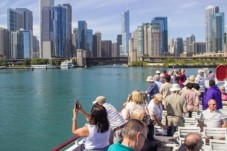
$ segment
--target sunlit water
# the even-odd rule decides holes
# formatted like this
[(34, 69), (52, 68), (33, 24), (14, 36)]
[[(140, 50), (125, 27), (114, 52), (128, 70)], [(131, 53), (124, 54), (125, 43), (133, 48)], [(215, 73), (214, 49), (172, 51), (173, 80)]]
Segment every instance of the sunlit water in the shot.
[[(121, 66), (103, 66), (101, 67), (79, 68), (64, 70), (57, 69), (49, 70), (0, 70), (0, 108), (0, 150), (6, 151), (9, 150), (34, 151), (41, 151), (50, 150), (73, 136), (71, 132), (72, 116), (72, 112), (74, 101), (75, 99), (79, 99), (84, 109), (88, 112), (91, 110), (92, 102), (98, 95), (104, 95), (117, 109), (121, 109), (122, 103), (126, 100), (127, 96), (134, 89), (145, 90), (148, 84), (145, 81), (146, 77), (155, 73), (156, 69), (152, 68), (129, 68)], [(186, 75), (194, 74), (198, 73), (196, 68), (191, 69), (186, 69)], [(79, 126), (82, 126), (86, 122), (83, 116), (79, 115)], [(163, 71), (163, 69), (158, 70)]]

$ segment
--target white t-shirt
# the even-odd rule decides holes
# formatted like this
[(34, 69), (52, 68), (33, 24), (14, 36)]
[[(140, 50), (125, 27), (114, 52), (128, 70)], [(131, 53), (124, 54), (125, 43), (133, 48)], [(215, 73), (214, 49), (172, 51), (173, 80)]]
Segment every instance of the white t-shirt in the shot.
[[(134, 102), (131, 102), (127, 103), (127, 104), (125, 108), (129, 113), (129, 117), (130, 116), (132, 111), (137, 108), (141, 108), (145, 110), (146, 108), (146, 104), (137, 104)], [(130, 117), (129, 118), (130, 120)]]
[(157, 105), (158, 104), (155, 104), (153, 99), (152, 99), (149, 104), (148, 107), (148, 111), (150, 116), (154, 115), (159, 119), (161, 120), (162, 118), (162, 107), (161, 103)]
[(88, 124), (85, 125), (87, 126), (89, 133), (90, 134), (86, 137), (84, 145), (85, 145), (85, 149), (91, 150), (92, 149), (103, 148), (108, 146), (109, 144), (109, 142), (110, 130), (107, 131), (103, 133), (99, 133), (97, 130), (96, 126)]
[(216, 128), (221, 128), (222, 123), (225, 122), (225, 119), (220, 111), (216, 110), (215, 111), (211, 111), (208, 109), (204, 110), (199, 116), (198, 119), (199, 121), (203, 121), (205, 126), (205, 127)]

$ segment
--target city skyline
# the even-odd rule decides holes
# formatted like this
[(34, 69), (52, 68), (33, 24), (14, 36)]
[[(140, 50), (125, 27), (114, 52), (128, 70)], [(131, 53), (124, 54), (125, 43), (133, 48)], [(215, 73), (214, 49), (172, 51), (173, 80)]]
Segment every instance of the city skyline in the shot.
[[(184, 39), (189, 35), (194, 34), (196, 38), (196, 41), (205, 41), (205, 8), (210, 5), (215, 5), (219, 6), (220, 12), (225, 12), (225, 21), (226, 19), (227, 5), (227, 1), (221, 0), (208, 0), (204, 1), (200, 0), (193, 0), (189, 1), (185, 0), (171, 0), (167, 1), (163, 0), (156, 1), (134, 0), (127, 0), (115, 1), (111, 0), (107, 1), (101, 0), (91, 0), (93, 1), (85, 0), (81, 1), (77, 0), (73, 1), (67, 0), (55, 0), (55, 6), (61, 4), (68, 3), (72, 5), (72, 28), (77, 28), (79, 20), (86, 20), (89, 29), (93, 29), (93, 33), (94, 32), (98, 31), (102, 33), (102, 40), (112, 40), (112, 42), (116, 42), (117, 35), (121, 33), (121, 15), (123, 11), (128, 10), (130, 11), (130, 33), (134, 32), (138, 26), (142, 25), (142, 23), (147, 23), (151, 22), (152, 18), (157, 17), (168, 17), (168, 34), (169, 40), (173, 37), (175, 38), (180, 37)], [(35, 36), (40, 37), (39, 24), (39, 0), (20, 0), (13, 2), (13, 4), (11, 0), (4, 0), (1, 2), (0, 17), (0, 27), (7, 28), (7, 9), (10, 8), (14, 9), (17, 8), (27, 8), (33, 12), (33, 32)], [(225, 22), (225, 33), (227, 28), (226, 21)]]

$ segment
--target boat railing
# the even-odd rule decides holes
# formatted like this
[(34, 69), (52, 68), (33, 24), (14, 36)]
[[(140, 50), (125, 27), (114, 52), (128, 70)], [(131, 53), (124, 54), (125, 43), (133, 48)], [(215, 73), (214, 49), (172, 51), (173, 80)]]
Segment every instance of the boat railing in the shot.
[(66, 147), (67, 146), (74, 142), (76, 144), (73, 145), (69, 148), (68, 148), (64, 150), (71, 151), (80, 151), (80, 147), (78, 147), (82, 144), (79, 144), (79, 138), (81, 137), (74, 137), (70, 139), (61, 144), (56, 147), (50, 150), (53, 151), (59, 151)]

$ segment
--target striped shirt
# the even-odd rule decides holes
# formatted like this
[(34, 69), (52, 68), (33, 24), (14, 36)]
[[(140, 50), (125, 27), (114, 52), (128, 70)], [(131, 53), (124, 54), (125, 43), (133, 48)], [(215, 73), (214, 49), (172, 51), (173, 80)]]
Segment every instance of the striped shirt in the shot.
[(123, 119), (123, 118), (119, 113), (115, 107), (109, 103), (106, 103), (106, 102), (102, 105), (104, 106), (106, 110), (108, 115), (108, 119), (112, 130), (113, 129), (114, 129), (120, 126), (121, 126), (127, 122)]

